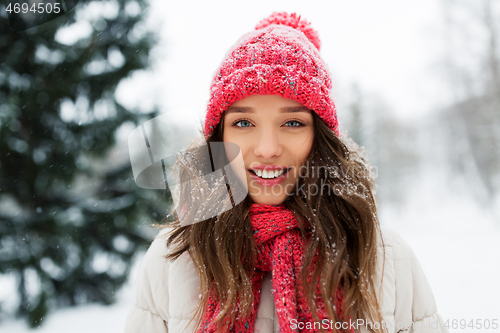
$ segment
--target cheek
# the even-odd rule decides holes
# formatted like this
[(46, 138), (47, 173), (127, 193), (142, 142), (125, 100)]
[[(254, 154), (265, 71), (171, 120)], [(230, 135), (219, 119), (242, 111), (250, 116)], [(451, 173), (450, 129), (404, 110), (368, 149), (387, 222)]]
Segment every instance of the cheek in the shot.
[(223, 134), (223, 141), (226, 142), (230, 142), (235, 144), (239, 147), (244, 159), (245, 159), (246, 155), (250, 148), (250, 144), (251, 140), (249, 140), (248, 135), (241, 135), (232, 130), (226, 130)]
[(223, 141), (225, 142), (229, 142), (237, 145), (238, 146), (240, 151), (243, 156), (244, 160), (249, 149), (248, 140), (242, 140), (241, 138), (233, 137), (232, 137), (229, 135), (223, 137)]
[(298, 139), (296, 143), (292, 148), (292, 152), (294, 152), (295, 158), (298, 164), (302, 165), (307, 159), (310, 154), (311, 150), (312, 150), (313, 140), (312, 134), (311, 134), (299, 140)]
[(237, 175), (240, 179), (241, 180), (247, 179), (245, 163), (247, 160), (248, 153), (249, 149), (248, 140), (242, 140), (242, 138), (234, 135), (231, 135), (230, 131), (223, 133), (223, 141), (225, 142), (229, 142), (237, 145), (239, 149), (239, 153), (241, 154), (243, 160), (241, 165), (238, 164), (238, 166), (235, 170)]
[(238, 137), (234, 131), (231, 127), (227, 127), (229, 123), (225, 122), (224, 125), (224, 129), (222, 135), (223, 141), (226, 142), (231, 142), (237, 144), (238, 144)]

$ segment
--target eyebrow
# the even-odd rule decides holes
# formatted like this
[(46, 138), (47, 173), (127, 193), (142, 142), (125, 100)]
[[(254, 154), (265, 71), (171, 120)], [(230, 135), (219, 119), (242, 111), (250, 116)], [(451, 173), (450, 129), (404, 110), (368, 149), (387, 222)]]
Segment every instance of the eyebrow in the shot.
[[(280, 109), (280, 113), (286, 113), (305, 112), (310, 112), (311, 110), (303, 106), (295, 106), (293, 107), (284, 107)], [(226, 112), (226, 114), (233, 113), (255, 113), (255, 109), (250, 107), (230, 107)]]

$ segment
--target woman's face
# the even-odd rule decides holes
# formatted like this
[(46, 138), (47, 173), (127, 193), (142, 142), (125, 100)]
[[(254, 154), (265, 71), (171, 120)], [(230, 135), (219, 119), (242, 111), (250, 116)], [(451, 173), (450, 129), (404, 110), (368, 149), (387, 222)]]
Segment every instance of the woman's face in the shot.
[(277, 205), (283, 203), (287, 197), (292, 193), (298, 180), (300, 167), (304, 164), (312, 148), (314, 131), (311, 111), (298, 102), (275, 95), (252, 95), (232, 104), (226, 111), (223, 119), (224, 125), (223, 141), (237, 144), (241, 150), (246, 170), (245, 174), (250, 197), (255, 202), (260, 204)]

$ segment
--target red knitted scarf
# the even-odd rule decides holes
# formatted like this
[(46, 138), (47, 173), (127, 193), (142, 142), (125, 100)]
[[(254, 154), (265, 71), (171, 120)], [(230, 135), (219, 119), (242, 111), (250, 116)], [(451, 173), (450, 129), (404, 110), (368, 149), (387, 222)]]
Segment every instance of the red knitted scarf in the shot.
[[(263, 278), (266, 272), (272, 272), (274, 298), (276, 310), (279, 321), (280, 333), (297, 332), (318, 332), (320, 323), (329, 323), (322, 326), (328, 332), (332, 331), (323, 300), (318, 297), (316, 302), (318, 315), (321, 321), (315, 325), (302, 286), (300, 269), (303, 256), (303, 241), (298, 229), (298, 222), (293, 213), (282, 205), (277, 206), (253, 204), (250, 211), (251, 221), (257, 248), (257, 255), (256, 270), (252, 278), (254, 305), (250, 316), (236, 322), (230, 331), (236, 333), (244, 333), (254, 332), (255, 320), (260, 299), (260, 294)], [(210, 325), (220, 312), (220, 305), (213, 296), (213, 291), (210, 291), (207, 305), (206, 305), (198, 333), (216, 331), (216, 325)], [(335, 307), (342, 320), (342, 292), (339, 287), (335, 299)], [(319, 285), (316, 290), (319, 297)]]

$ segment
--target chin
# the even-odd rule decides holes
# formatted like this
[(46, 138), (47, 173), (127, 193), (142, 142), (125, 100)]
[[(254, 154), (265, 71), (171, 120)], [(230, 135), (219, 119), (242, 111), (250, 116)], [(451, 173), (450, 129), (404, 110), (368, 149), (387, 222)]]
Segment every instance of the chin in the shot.
[(258, 204), (269, 205), (278, 205), (282, 204), (285, 200), (287, 198), (283, 198), (275, 196), (251, 196), (252, 201)]

